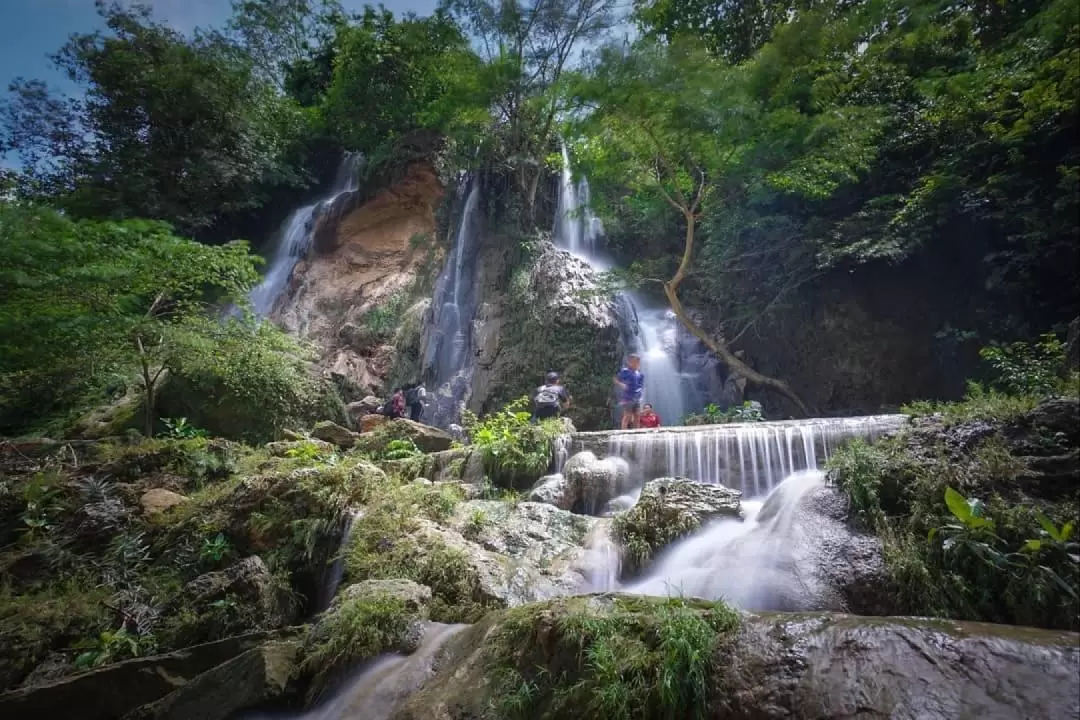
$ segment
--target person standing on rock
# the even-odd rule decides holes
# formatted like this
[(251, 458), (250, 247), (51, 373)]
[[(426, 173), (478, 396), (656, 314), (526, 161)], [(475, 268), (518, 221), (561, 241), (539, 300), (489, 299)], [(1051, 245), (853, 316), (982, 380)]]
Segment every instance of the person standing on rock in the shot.
[(620, 388), (619, 403), (622, 409), (621, 429), (637, 429), (639, 425), (639, 415), (644, 384), (644, 377), (640, 370), (640, 356), (636, 354), (630, 354), (627, 360), (627, 365), (620, 369), (614, 380), (615, 385)]
[(411, 383), (404, 388), (404, 398), (409, 411), (409, 416), (412, 421), (419, 422), (424, 410), (424, 401), (426, 398), (426, 389), (421, 385), (417, 383)]
[(642, 410), (639, 419), (639, 425), (643, 428), (657, 428), (661, 426), (661, 420), (660, 416), (656, 414), (651, 404), (647, 403), (642, 406)]
[(571, 402), (571, 397), (567, 390), (560, 382), (560, 375), (556, 372), (549, 372), (545, 377), (545, 383), (538, 388), (533, 400), (533, 422), (559, 417), (562, 410), (569, 409)]

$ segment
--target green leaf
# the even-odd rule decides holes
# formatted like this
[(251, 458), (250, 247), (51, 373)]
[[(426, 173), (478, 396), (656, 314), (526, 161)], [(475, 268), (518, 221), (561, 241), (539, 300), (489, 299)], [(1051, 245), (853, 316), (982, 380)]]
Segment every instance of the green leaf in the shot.
[(1036, 518), (1044, 531), (1053, 539), (1059, 542), (1065, 541), (1055, 524), (1041, 512), (1036, 511)]
[(945, 500), (946, 504), (953, 516), (960, 520), (968, 525), (973, 518), (970, 505), (965, 497), (951, 487), (947, 487), (945, 491)]
[(1072, 521), (1068, 521), (1061, 527), (1060, 534), (1060, 542), (1068, 542), (1072, 536), (1074, 529), (1074, 524)]
[(1035, 539), (1030, 539), (1022, 546), (1021, 551), (1024, 552), (1039, 552), (1042, 548), (1042, 541)]

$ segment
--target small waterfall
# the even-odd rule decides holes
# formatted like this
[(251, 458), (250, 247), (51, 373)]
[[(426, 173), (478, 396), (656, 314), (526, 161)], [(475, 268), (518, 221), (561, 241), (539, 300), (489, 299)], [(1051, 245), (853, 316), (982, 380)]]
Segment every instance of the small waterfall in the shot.
[(628, 592), (649, 595), (683, 595), (714, 599), (723, 599), (744, 609), (761, 611), (803, 609), (801, 598), (817, 598), (828, 592), (816, 586), (812, 572), (801, 572), (799, 552), (804, 541), (795, 530), (796, 509), (807, 494), (823, 486), (825, 482), (824, 473), (814, 470), (796, 472), (784, 480), (764, 501), (743, 502), (744, 521), (729, 519), (716, 521), (696, 534), (673, 545), (664, 553), (648, 577), (624, 589)]
[(619, 589), (619, 577), (621, 570), (621, 558), (620, 549), (610, 536), (610, 522), (603, 521), (597, 523), (586, 540), (584, 561), (586, 572), (586, 585), (582, 592), (609, 592)]
[[(686, 413), (685, 393), (688, 387), (678, 370), (676, 362), (675, 328), (671, 311), (661, 308), (641, 309), (637, 312), (639, 329), (637, 352), (641, 355), (641, 367), (646, 380), (642, 402), (651, 404), (664, 425), (680, 425)], [(646, 308), (642, 299), (631, 293), (627, 293), (637, 308)]]
[(783, 478), (798, 471), (815, 469), (839, 446), (855, 438), (873, 440), (902, 426), (908, 420), (903, 414), (846, 418), (833, 418), (668, 428), (649, 430), (579, 433), (571, 436), (569, 453), (589, 450), (599, 455), (616, 456), (626, 459), (638, 484), (657, 477), (672, 476), (685, 477), (705, 484), (720, 484), (743, 491), (745, 497), (761, 497), (775, 488)]
[[(330, 700), (308, 712), (299, 715), (285, 716), (298, 720), (386, 720), (408, 696), (434, 674), (436, 658), (439, 650), (455, 635), (469, 626), (463, 625), (448, 625), (429, 622), (419, 649), (407, 656), (395, 653), (382, 655), (361, 668), (354, 677), (343, 685)], [(258, 715), (248, 718), (254, 720), (268, 716)]]
[(344, 573), (344, 553), (348, 545), (355, 522), (364, 515), (362, 510), (346, 513), (341, 535), (341, 542), (332, 562), (328, 568), (316, 603), (316, 612), (322, 612), (328, 608), (336, 594)]
[(317, 219), (337, 198), (346, 193), (356, 191), (359, 186), (359, 170), (364, 158), (361, 153), (346, 153), (341, 162), (333, 185), (328, 193), (317, 202), (294, 210), (287, 218), (278, 231), (276, 244), (263, 280), (251, 292), (249, 297), (255, 313), (264, 317), (270, 315), (278, 299), (283, 293), (295, 266), (308, 252)]
[(463, 403), (467, 401), (474, 369), (472, 346), (472, 324), (476, 309), (475, 293), (477, 224), (479, 215), (480, 185), (476, 179), (461, 185), (462, 189), (469, 187), (462, 211), (454, 246), (436, 285), (431, 324), (425, 350), (424, 374), (433, 378), (435, 389), (431, 424), (441, 427), (447, 427), (458, 420)]

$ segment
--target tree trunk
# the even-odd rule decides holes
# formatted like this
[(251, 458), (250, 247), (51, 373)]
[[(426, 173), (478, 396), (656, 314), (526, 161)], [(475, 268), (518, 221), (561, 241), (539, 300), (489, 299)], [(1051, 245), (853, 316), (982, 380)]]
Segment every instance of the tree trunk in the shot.
[(536, 197), (540, 178), (542, 174), (542, 170), (538, 169), (532, 175), (525, 193), (525, 212), (528, 225), (530, 231), (535, 228), (535, 215)]
[(672, 309), (682, 324), (712, 352), (726, 364), (731, 373), (757, 386), (772, 389), (790, 400), (806, 416), (810, 415), (807, 406), (785, 381), (776, 379), (759, 373), (747, 365), (730, 350), (724, 341), (712, 337), (694, 323), (685, 310), (677, 294), (678, 289), (689, 267), (693, 249), (695, 230), (695, 218), (692, 211), (683, 210), (686, 221), (686, 231), (684, 255), (675, 276), (663, 285), (666, 296)]

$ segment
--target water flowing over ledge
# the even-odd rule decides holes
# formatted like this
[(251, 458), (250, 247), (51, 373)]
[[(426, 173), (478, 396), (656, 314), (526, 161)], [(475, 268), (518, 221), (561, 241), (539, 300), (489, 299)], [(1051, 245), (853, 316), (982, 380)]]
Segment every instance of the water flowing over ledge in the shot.
[(554, 461), (556, 471), (560, 471), (567, 458), (577, 452), (590, 451), (600, 457), (620, 457), (627, 460), (638, 486), (648, 479), (667, 476), (686, 477), (701, 483), (720, 484), (743, 491), (747, 497), (763, 496), (773, 489), (787, 476), (798, 471), (816, 469), (835, 449), (856, 438), (874, 440), (898, 429), (908, 421), (907, 415), (889, 414), (858, 417), (759, 422), (633, 430), (620, 430), (577, 433), (559, 438), (555, 444)]

